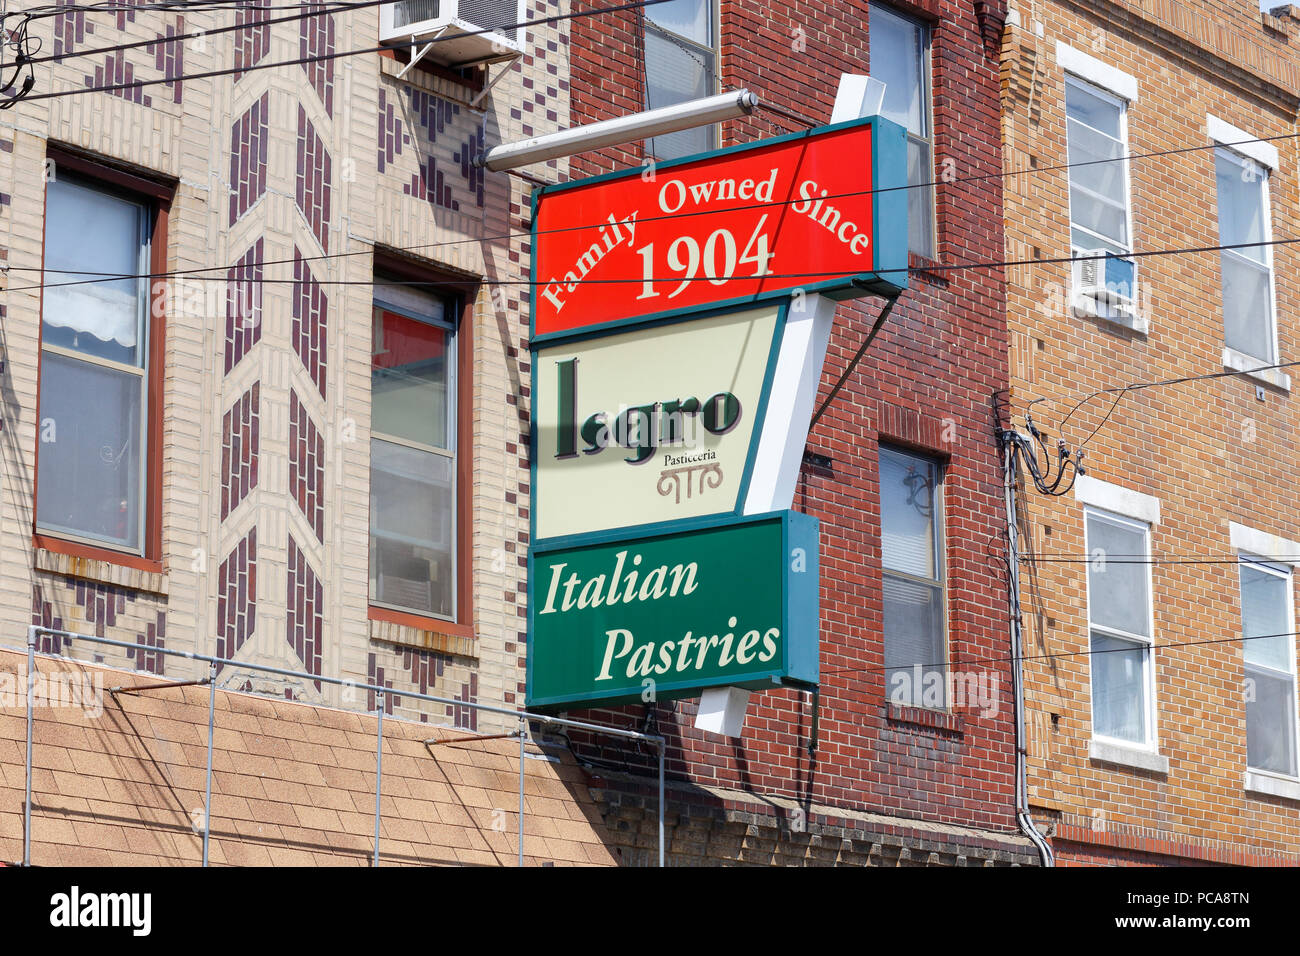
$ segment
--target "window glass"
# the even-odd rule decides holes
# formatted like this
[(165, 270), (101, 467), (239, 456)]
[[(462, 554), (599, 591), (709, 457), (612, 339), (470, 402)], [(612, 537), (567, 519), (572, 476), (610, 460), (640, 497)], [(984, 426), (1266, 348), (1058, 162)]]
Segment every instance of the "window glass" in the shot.
[(1147, 746), (1153, 737), (1148, 717), (1152, 691), (1149, 529), (1145, 524), (1088, 509), (1085, 520), (1088, 555), (1087, 604), (1089, 611), (1093, 734)]
[(1091, 622), (1137, 635), (1149, 636), (1149, 603), (1148, 592), (1149, 566), (1143, 562), (1146, 556), (1146, 535), (1144, 530), (1120, 524), (1093, 514), (1088, 521), (1089, 572), (1088, 577)]
[(454, 613), (455, 579), (455, 516), (454, 459), (378, 439), (371, 439), (370, 545), (372, 602), (447, 618)]
[(906, 128), (909, 134), (907, 156), (909, 189), (908, 194), (909, 250), (928, 258), (935, 257), (934, 216), (934, 167), (930, 109), (930, 31), (929, 26), (874, 3), (870, 8), (869, 34), (871, 75), (886, 85), (881, 114)]
[[(671, 0), (645, 8), (646, 20), (644, 56), (646, 77), (647, 109), (656, 109), (712, 95), (716, 90), (716, 54), (713, 33), (714, 6), (711, 0)], [(658, 159), (672, 159), (717, 148), (717, 134), (715, 125), (679, 131), (654, 137), (647, 144), (650, 154)]]
[(1093, 702), (1093, 734), (1144, 744), (1148, 737), (1146, 723), (1146, 681), (1145, 672), (1149, 650), (1147, 645), (1093, 631), (1091, 643), (1093, 676), (1092, 682)]
[(453, 300), (426, 293), (417, 285), (377, 279), (377, 300), (372, 311), (372, 396), (370, 499), (370, 599), (374, 605), (452, 620), (456, 617), (456, 538), (457, 501), (455, 443), (456, 385), (455, 333), (446, 320), (456, 313)]
[[(126, 364), (143, 364), (140, 347), (147, 297), (147, 280), (137, 277), (147, 271), (142, 260), (145, 221), (144, 206), (62, 176), (47, 184), (45, 266), (48, 271), (42, 304), (43, 342)], [(97, 273), (136, 276), (107, 282)]]
[(141, 470), (142, 376), (52, 353), (45, 353), (41, 369), (41, 418), (37, 499), (37, 524), (44, 529), (94, 538), (136, 550), (141, 544)]
[(939, 464), (931, 458), (882, 447), (879, 452), (882, 573), (882, 615), (887, 698), (894, 703), (941, 708), (946, 706), (946, 638), (943, 569), (941, 553), (942, 502)]
[[(1267, 363), (1275, 362), (1277, 354), (1273, 315), (1272, 263), (1271, 248), (1266, 245), (1221, 250), (1222, 294), (1226, 345), (1237, 351)], [(1215, 151), (1219, 235), (1221, 244), (1262, 243), (1271, 240), (1267, 206), (1267, 173), (1262, 167), (1226, 149), (1220, 148)]]
[(1074, 249), (1089, 250), (1102, 249), (1121, 254), (1131, 253), (1128, 225), (1128, 162), (1117, 158), (1127, 154), (1127, 145), (1123, 122), (1124, 104), (1068, 76), (1066, 82), (1067, 146), (1070, 192), (1071, 240)]
[(377, 306), (374, 311), (374, 349), (372, 357), (372, 430), (377, 433), (439, 448), (449, 448), (449, 417), (448, 390), (451, 335), (450, 330)]

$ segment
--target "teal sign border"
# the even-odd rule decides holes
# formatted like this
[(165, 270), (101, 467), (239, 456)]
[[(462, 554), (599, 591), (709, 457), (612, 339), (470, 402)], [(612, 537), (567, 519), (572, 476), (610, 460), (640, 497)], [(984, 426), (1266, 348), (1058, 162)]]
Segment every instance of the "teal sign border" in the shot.
[[(553, 538), (528, 550), (528, 627), (526, 681), (528, 707), (546, 710), (561, 710), (590, 703), (615, 704), (641, 701), (641, 690), (612, 697), (605, 690), (564, 697), (537, 698), (533, 696), (535, 651), (535, 556), (585, 546), (605, 544), (630, 544), (655, 538), (675, 536), (684, 532), (717, 530), (740, 525), (781, 522), (782, 551), (771, 559), (782, 563), (784, 570), (781, 623), (782, 652), (775, 660), (749, 671), (703, 681), (698, 677), (654, 683), (656, 700), (698, 696), (701, 689), (713, 686), (734, 686), (757, 690), (780, 686), (811, 687), (819, 683), (819, 648), (820, 626), (819, 603), (819, 546), (820, 524), (817, 518), (792, 511), (780, 511), (753, 516), (691, 519), (674, 525), (671, 530), (653, 529), (604, 531), (563, 539)], [(795, 548), (803, 549), (806, 563), (803, 571), (793, 571), (789, 562)]]

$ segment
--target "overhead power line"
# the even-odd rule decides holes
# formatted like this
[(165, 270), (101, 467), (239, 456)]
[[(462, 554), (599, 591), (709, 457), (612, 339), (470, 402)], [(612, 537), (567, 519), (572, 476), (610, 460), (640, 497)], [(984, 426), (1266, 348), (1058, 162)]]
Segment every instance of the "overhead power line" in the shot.
[[(145, 8), (116, 6), (109, 10), (100, 11), (95, 7), (59, 7), (58, 14), (79, 10), (99, 12), (112, 12), (129, 9), (136, 13), (143, 9), (158, 9), (168, 12), (208, 12), (215, 8), (230, 9), (234, 11), (287, 9), (300, 11), (294, 14), (243, 23), (220, 26), (205, 30), (196, 30), (188, 33), (35, 57), (27, 61), (32, 65), (106, 54), (206, 37), (241, 30), (246, 30), (382, 5), (393, 0), (335, 0), (335, 2), (312, 3), (306, 11), (302, 3), (279, 6), (242, 6), (235, 2), (217, 4), (199, 3), (192, 6), (185, 4), (162, 4)], [(189, 77), (182, 75), (182, 81)]]
[(914, 663), (897, 665), (871, 664), (842, 668), (821, 668), (820, 673), (823, 677), (830, 674), (847, 674), (878, 671), (913, 669), (919, 667), (924, 671), (941, 668), (952, 669), (966, 668), (973, 664), (992, 664), (1091, 656), (1112, 653), (1130, 653), (1136, 650), (1158, 650), (1214, 645), (1300, 636), (1299, 631), (1256, 635), (1238, 635), (1225, 638), (1166, 642), (1134, 645), (1127, 647), (1050, 652), (1031, 654), (973, 658), (964, 657), (955, 661), (946, 661), (923, 664)]
[[(146, 79), (23, 96), (22, 102), (33, 102), (98, 92), (117, 92), (155, 85), (199, 80), (269, 69), (335, 60), (353, 56), (364, 55), (458, 40), (471, 36), (529, 27), (548, 25), (576, 19), (641, 8), (669, 0), (633, 0), (616, 6), (593, 8), (492, 27), (464, 31), (451, 36), (444, 36), (298, 57), (293, 59), (252, 64), (247, 66), (205, 71), (168, 78)], [(379, 0), (364, 0), (368, 5), (378, 5)]]
[[(348, 280), (323, 278), (310, 280), (255, 278), (238, 278), (231, 281), (227, 276), (187, 275), (196, 281), (237, 282), (271, 284), (299, 284), (310, 281), (325, 285), (497, 286), (544, 286), (553, 280), (524, 278), (512, 279), (492, 278), (430, 281), (416, 280), (384, 283), (373, 280)], [(1037, 263), (1083, 261), (1105, 258), (1107, 253), (1050, 260), (1014, 260), (962, 263), (946, 266), (934, 264), (893, 268), (883, 267), (878, 272), (932, 273), (938, 270), (996, 269)], [(180, 271), (124, 274), (94, 274), (97, 278), (58, 283), (41, 283), (11, 287), (6, 291), (15, 292), (130, 279), (157, 279), (177, 277), (188, 273)], [(1202, 253), (1250, 247), (1285, 245), (1300, 242), (1300, 237), (1261, 242), (1133, 252), (1134, 256), (1154, 257)], [(718, 280), (705, 276), (688, 277), (677, 275), (639, 277), (583, 278), (565, 284), (590, 285), (615, 285), (652, 282), (706, 281), (716, 284)], [(821, 279), (844, 275), (839, 270), (731, 277), (739, 281), (786, 279)], [(199, 267), (192, 271), (202, 273), (255, 267), (259, 265), (293, 263), (293, 259), (226, 266)], [(370, 254), (369, 249), (329, 257)], [(57, 271), (32, 267), (14, 267), (27, 271)], [(67, 274), (86, 275), (72, 270), (61, 270)], [(1249, 372), (1230, 372), (1221, 374), (1249, 374)], [(304, 261), (321, 257), (299, 257)]]

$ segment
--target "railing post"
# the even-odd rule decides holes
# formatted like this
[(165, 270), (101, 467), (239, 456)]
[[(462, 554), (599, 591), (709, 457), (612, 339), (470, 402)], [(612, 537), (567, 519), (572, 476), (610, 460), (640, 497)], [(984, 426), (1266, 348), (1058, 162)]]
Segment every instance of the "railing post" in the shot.
[(204, 814), (203, 855), (202, 866), (206, 868), (209, 864), (210, 837), (212, 822), (211, 818), (213, 758), (214, 745), (216, 687), (216, 664), (210, 661), (208, 665), (209, 705), (208, 738)]
[(379, 866), (380, 844), (382, 766), (383, 722), (385, 706), (385, 695), (382, 690), (376, 692), (377, 719), (376, 781), (374, 847), (372, 863), (373, 868)]
[(519, 720), (518, 734), (520, 743), (519, 750), (519, 804), (518, 827), (518, 867), (524, 867), (524, 827), (525, 799), (524, 795), (525, 785), (525, 747), (527, 731), (527, 720), (521, 716)]
[(28, 629), (27, 648), (26, 715), (25, 799), (24, 806), (24, 840), (23, 865), (29, 867), (31, 863), (31, 814), (33, 762), (33, 732), (35, 669), (35, 646), (37, 630), (34, 625)]

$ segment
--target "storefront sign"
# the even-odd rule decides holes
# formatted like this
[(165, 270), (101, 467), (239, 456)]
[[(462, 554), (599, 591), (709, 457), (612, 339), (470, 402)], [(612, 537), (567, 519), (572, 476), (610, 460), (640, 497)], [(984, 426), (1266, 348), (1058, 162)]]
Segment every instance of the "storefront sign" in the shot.
[(539, 547), (531, 554), (530, 643), (528, 682), (530, 707), (585, 701), (662, 700), (696, 695), (707, 686), (736, 686), (759, 689), (783, 683), (814, 684), (818, 678), (818, 521), (789, 511), (669, 534), (632, 536), (568, 547)]
[(877, 116), (689, 158), (541, 189), (535, 194), (532, 315), (532, 532), (529, 558), (528, 707), (547, 707), (698, 696), (706, 688), (815, 684), (818, 679), (818, 521), (790, 509), (838, 299), (875, 293), (895, 296), (907, 283), (906, 139), (902, 128)]
[(867, 289), (887, 290), (906, 284), (906, 193), (889, 187), (905, 185), (905, 141), (899, 126), (873, 117), (678, 161), (545, 188), (536, 197), (533, 320), (536, 339), (679, 310), (747, 301), (796, 289), (836, 296), (864, 294)]
[(540, 351), (535, 360), (537, 436), (534, 485), (537, 536), (542, 539), (737, 511), (752, 464), (752, 452), (763, 420), (783, 307), (775, 305), (568, 342)]

